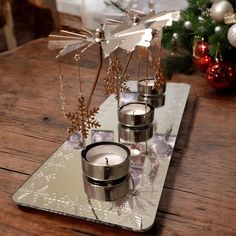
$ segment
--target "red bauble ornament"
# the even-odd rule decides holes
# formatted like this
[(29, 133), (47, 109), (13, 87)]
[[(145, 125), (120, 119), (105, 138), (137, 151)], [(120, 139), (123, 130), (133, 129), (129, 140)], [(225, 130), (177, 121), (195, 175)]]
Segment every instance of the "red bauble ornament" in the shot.
[(207, 42), (199, 41), (201, 42), (198, 42), (195, 48), (195, 54), (198, 58), (199, 57), (206, 55), (209, 55), (209, 46)]
[(210, 55), (209, 54), (209, 48), (208, 43), (201, 41), (197, 43), (194, 49), (193, 56), (193, 62), (195, 66), (195, 68), (201, 71), (205, 72), (212, 61), (212, 59)]
[(192, 58), (195, 68), (201, 71), (205, 72), (209, 66), (212, 61), (212, 60), (211, 56), (207, 55), (199, 57), (194, 56), (193, 59)]
[(207, 80), (211, 87), (215, 88), (213, 89), (221, 90), (229, 87), (232, 83), (234, 74), (233, 70), (233, 66), (231, 64), (220, 61), (221, 62), (216, 62), (211, 64), (208, 69), (206, 73)]

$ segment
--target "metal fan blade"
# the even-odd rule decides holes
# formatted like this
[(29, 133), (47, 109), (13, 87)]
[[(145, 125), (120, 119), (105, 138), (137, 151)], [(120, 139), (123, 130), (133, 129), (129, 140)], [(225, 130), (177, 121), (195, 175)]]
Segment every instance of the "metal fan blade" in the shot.
[(114, 33), (114, 37), (120, 38), (121, 37), (125, 37), (130, 35), (137, 34), (145, 30), (148, 27), (144, 24), (140, 24), (132, 26), (127, 29), (121, 31), (115, 34)]
[(164, 27), (167, 26), (168, 22), (168, 20), (164, 20), (164, 21), (155, 22), (151, 24), (151, 28), (154, 30), (160, 30)]
[(77, 40), (80, 39), (76, 36), (64, 35), (50, 34), (48, 37), (52, 40)]
[(141, 21), (144, 22), (152, 18), (157, 16), (158, 15), (154, 12), (152, 11), (150, 12), (146, 15), (141, 18)]
[(68, 45), (72, 45), (79, 44), (79, 45), (84, 42), (84, 40), (80, 40), (76, 39), (78, 40), (49, 40), (48, 43), (48, 48), (51, 49), (58, 49), (63, 48)]
[(92, 36), (94, 36), (94, 34), (90, 31), (84, 28), (85, 27), (80, 27), (82, 28), (80, 29), (84, 31)]
[(123, 40), (121, 39), (110, 39), (106, 41), (107, 42), (102, 43), (102, 46), (104, 57), (107, 57), (108, 56), (113, 52), (122, 44)]
[(60, 30), (61, 33), (66, 35), (78, 37), (76, 38), (88, 38), (88, 36), (84, 34), (80, 33), (71, 32), (66, 30)]
[(80, 48), (85, 46), (89, 44), (87, 41), (84, 41), (80, 43), (70, 44), (71, 45), (67, 44), (58, 54), (57, 57), (60, 57), (65, 55)]
[(111, 19), (107, 18), (106, 21), (107, 22), (117, 24), (119, 24), (124, 23), (122, 21), (114, 19)]
[(130, 24), (127, 22), (123, 22), (123, 23), (117, 26), (116, 27), (116, 28), (109, 33), (114, 34), (115, 34), (122, 31), (126, 30), (130, 28)]
[(173, 21), (178, 21), (180, 17), (180, 11), (173, 11), (172, 13), (172, 17)]
[(132, 52), (135, 48), (137, 46), (148, 47), (150, 46), (150, 42), (152, 37), (152, 30), (150, 29), (145, 29), (145, 30), (138, 32), (134, 34), (129, 35), (129, 37), (126, 37), (123, 42), (120, 46), (120, 48), (124, 49), (130, 52)]
[(109, 37), (111, 32), (118, 26), (116, 25), (111, 24), (113, 25), (108, 24), (110, 25), (104, 24), (103, 26), (103, 30), (106, 37)]
[[(128, 30), (132, 28), (133, 32), (134, 31), (137, 29), (132, 27), (136, 27), (137, 25), (133, 25), (131, 19), (127, 21), (126, 21), (119, 25), (112, 31), (111, 30), (111, 34), (114, 34), (122, 32), (126, 30)], [(139, 21), (138, 25), (143, 25), (145, 24), (146, 29), (147, 28), (151, 25), (152, 21), (149, 22), (149, 20), (155, 17), (157, 17), (157, 14), (153, 12), (150, 12), (150, 13), (140, 19), (140, 23)]]
[(146, 14), (145, 12), (139, 10), (133, 9), (129, 9), (128, 12), (129, 15), (130, 13), (133, 17), (133, 15), (137, 15), (142, 16)]
[(172, 25), (172, 23), (173, 19), (177, 19), (178, 18), (178, 14), (175, 10), (175, 12), (161, 13), (146, 19), (145, 18), (145, 23), (156, 22), (154, 23), (162, 22), (162, 23), (166, 21), (166, 25), (164, 26), (168, 26)]

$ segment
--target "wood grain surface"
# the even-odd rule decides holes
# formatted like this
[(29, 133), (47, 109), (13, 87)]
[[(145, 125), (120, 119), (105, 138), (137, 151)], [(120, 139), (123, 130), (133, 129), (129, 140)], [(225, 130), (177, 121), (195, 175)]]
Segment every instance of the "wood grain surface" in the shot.
[[(126, 235), (224, 235), (236, 235), (236, 203), (235, 199), (236, 191), (236, 93), (235, 89), (225, 92), (217, 92), (207, 86), (204, 75), (200, 73), (189, 75), (178, 74), (173, 76), (173, 82), (183, 82), (191, 84), (191, 90), (168, 173), (154, 225), (149, 231), (142, 233), (137, 233), (72, 218), (35, 210), (23, 208), (18, 208), (11, 198), (12, 195), (35, 170), (63, 143), (67, 137), (66, 129), (68, 125), (62, 114), (59, 95), (60, 87), (58, 79), (58, 64), (55, 58), (56, 52), (47, 50), (47, 39), (39, 39), (24, 45), (12, 51), (0, 54), (0, 133), (1, 137), (0, 146), (0, 235)], [(68, 111), (72, 109), (78, 92), (77, 69), (69, 56), (62, 60), (62, 68), (66, 81), (65, 92)], [(91, 87), (98, 56), (96, 48), (91, 48), (82, 63), (83, 88), (87, 94)], [(105, 99), (102, 87), (103, 81), (100, 79), (92, 102), (93, 106), (99, 106)], [(136, 73), (135, 61), (129, 68), (129, 73), (134, 77)], [(105, 74), (107, 61), (105, 61), (101, 78)]]

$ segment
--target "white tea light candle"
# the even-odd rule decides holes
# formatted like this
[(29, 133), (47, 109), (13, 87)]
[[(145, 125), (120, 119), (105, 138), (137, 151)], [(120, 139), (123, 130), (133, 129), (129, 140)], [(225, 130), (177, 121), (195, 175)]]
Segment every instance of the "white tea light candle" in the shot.
[(140, 83), (140, 85), (145, 86), (154, 86), (154, 79), (144, 79), (146, 80), (142, 80), (138, 83)]
[(128, 104), (121, 109), (121, 112), (126, 114), (127, 115), (143, 115), (149, 112), (151, 108), (146, 105), (142, 103), (138, 104), (139, 103), (131, 103), (129, 104)]
[(99, 142), (88, 145), (85, 150), (82, 151), (82, 166), (84, 174), (90, 178), (95, 180), (104, 181), (118, 179), (128, 174), (129, 173), (130, 159), (129, 161), (130, 153), (129, 149), (125, 146), (119, 143), (111, 142)]
[(149, 79), (144, 79), (139, 81), (138, 84), (138, 93), (144, 96), (155, 96), (164, 94), (166, 89), (166, 83), (162, 84), (164, 85), (159, 88), (157, 88), (153, 85), (155, 85), (155, 81), (154, 78), (147, 78)]
[(99, 153), (99, 154), (92, 156), (88, 156), (86, 160), (92, 164), (100, 166), (115, 165), (121, 164), (121, 163), (125, 161), (125, 157), (121, 156), (117, 154), (111, 153)]
[(88, 145), (85, 150), (82, 151), (82, 164), (84, 185), (84, 189), (87, 195), (90, 197), (98, 200), (111, 201), (115, 200), (124, 196), (129, 192), (130, 186), (130, 153), (129, 149), (125, 146), (119, 143), (111, 142), (99, 142)]
[(149, 104), (142, 102), (130, 102), (132, 103), (128, 103), (120, 107), (118, 116), (119, 120), (120, 123), (126, 126), (131, 127), (137, 127), (149, 125), (151, 123), (152, 123), (154, 115), (154, 107), (150, 104)]

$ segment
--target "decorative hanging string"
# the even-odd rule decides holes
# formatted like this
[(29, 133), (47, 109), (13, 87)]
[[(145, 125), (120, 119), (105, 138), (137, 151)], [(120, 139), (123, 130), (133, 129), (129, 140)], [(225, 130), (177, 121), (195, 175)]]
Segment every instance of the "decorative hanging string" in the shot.
[(58, 62), (59, 77), (60, 85), (60, 93), (61, 105), (63, 116), (65, 117), (66, 112), (65, 109), (65, 103), (66, 105), (65, 99), (66, 99), (64, 95), (64, 78), (61, 67), (61, 63), (59, 57), (57, 58)]
[(74, 58), (77, 63), (77, 71), (78, 75), (79, 89), (79, 96), (82, 96), (83, 92), (82, 91), (82, 82), (81, 78), (80, 65), (81, 56), (87, 49), (93, 45), (91, 42), (90, 44), (89, 44), (80, 51), (80, 53), (75, 54)]
[(122, 76), (124, 76), (127, 70), (130, 63), (131, 59), (133, 55), (134, 50), (133, 52), (132, 50), (129, 54), (129, 56), (127, 61), (126, 66), (122, 74)]
[(146, 49), (146, 74), (145, 75), (147, 80), (149, 77), (149, 52), (147, 48)]
[(101, 71), (101, 70), (103, 63), (102, 49), (101, 42), (98, 43), (99, 47), (99, 63), (97, 71), (97, 74), (92, 86), (92, 90), (91, 91), (88, 99), (87, 106), (89, 108), (92, 98), (93, 95), (98, 81)]
[(76, 54), (74, 58), (77, 63), (77, 72), (78, 74), (77, 78), (78, 76), (79, 88), (79, 96), (82, 96), (82, 85), (81, 81), (80, 66), (80, 54)]

